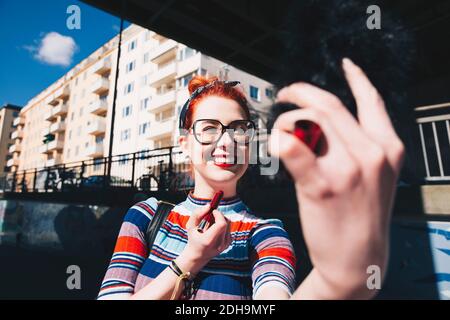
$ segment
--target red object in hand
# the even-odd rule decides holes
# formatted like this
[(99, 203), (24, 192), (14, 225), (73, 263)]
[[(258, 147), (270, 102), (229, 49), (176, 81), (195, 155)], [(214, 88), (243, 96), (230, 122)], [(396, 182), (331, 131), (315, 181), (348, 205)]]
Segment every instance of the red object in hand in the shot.
[(213, 210), (217, 209), (217, 208), (222, 198), (224, 193), (220, 190), (221, 191), (216, 192), (211, 202), (210, 208), (204, 219), (201, 221), (197, 229), (199, 232), (203, 232), (205, 228), (206, 228), (213, 223), (213, 216), (212, 214)]
[(317, 154), (318, 152), (320, 138), (322, 137), (322, 132), (319, 126), (315, 123), (311, 121), (307, 120), (299, 120), (295, 122), (294, 135), (298, 138), (303, 142), (308, 145), (311, 150)]

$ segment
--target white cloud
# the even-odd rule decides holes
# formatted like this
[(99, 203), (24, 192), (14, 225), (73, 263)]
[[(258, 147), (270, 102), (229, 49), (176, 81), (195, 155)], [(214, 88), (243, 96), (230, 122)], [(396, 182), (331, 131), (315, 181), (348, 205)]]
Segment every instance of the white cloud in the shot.
[(23, 46), (24, 49), (30, 52), (34, 53), (34, 58), (44, 63), (51, 65), (69, 66), (72, 62), (72, 58), (78, 47), (77, 47), (76, 43), (72, 37), (68, 36), (64, 36), (56, 32), (48, 32), (50, 33), (44, 34), (37, 46)]

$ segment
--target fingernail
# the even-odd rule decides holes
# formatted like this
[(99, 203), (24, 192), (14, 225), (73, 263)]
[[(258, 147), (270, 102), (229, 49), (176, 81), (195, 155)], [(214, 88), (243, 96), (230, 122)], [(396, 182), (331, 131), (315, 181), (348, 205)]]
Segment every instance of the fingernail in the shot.
[(342, 63), (344, 67), (345, 65), (345, 67), (351, 65), (351, 60), (349, 58), (345, 57), (342, 59)]

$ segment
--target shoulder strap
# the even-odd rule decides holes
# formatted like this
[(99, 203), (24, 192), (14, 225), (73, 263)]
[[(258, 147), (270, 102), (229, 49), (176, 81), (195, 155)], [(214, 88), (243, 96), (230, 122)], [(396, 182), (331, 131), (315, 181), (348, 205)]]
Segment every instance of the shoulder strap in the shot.
[(150, 251), (152, 247), (157, 234), (160, 228), (161, 228), (167, 217), (175, 205), (171, 203), (163, 201), (158, 201), (157, 209), (153, 216), (153, 217), (147, 228), (146, 235), (147, 247)]

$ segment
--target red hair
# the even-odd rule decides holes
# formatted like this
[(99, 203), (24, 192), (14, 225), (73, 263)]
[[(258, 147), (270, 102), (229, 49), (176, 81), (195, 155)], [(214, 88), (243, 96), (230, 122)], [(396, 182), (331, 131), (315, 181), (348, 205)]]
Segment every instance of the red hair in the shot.
[[(218, 82), (218, 83), (207, 89), (202, 92), (190, 102), (190, 106), (186, 114), (185, 129), (190, 128), (193, 122), (193, 116), (196, 105), (203, 99), (209, 96), (217, 96), (230, 99), (236, 101), (240, 105), (244, 112), (247, 118), (250, 119), (250, 111), (248, 105), (247, 100), (243, 92), (237, 88), (226, 85), (222, 83)], [(188, 85), (189, 94), (191, 95), (198, 87), (204, 86), (218, 80), (218, 77), (213, 77), (207, 78), (199, 75), (195, 75), (190, 81)]]

